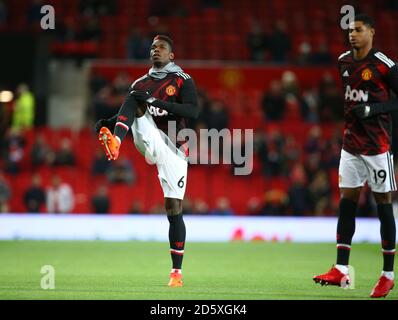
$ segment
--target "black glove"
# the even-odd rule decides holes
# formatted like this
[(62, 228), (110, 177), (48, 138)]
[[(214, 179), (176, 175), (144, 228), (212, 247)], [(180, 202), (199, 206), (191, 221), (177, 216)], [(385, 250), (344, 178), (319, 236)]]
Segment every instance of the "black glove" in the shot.
[(138, 102), (147, 102), (149, 103), (154, 101), (155, 99), (149, 93), (149, 92), (141, 90), (133, 90), (131, 93)]
[(368, 104), (360, 104), (353, 107), (352, 111), (356, 116), (357, 117), (361, 119), (365, 119), (373, 116), (376, 114), (374, 108), (372, 108), (372, 106)]
[(115, 124), (115, 120), (112, 118), (109, 119), (100, 119), (95, 125), (95, 129), (98, 134), (99, 132), (102, 127), (106, 127), (113, 132)]

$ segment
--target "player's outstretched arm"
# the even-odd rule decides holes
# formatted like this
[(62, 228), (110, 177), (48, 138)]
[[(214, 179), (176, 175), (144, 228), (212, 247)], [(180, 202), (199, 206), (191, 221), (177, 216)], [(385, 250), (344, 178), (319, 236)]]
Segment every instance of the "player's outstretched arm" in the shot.
[(137, 101), (142, 101), (147, 103), (153, 106), (167, 111), (175, 115), (187, 118), (197, 118), (199, 114), (199, 110), (197, 100), (197, 95), (195, 85), (192, 79), (185, 80), (180, 92), (181, 98), (182, 103), (173, 103), (159, 100), (151, 96), (148, 92), (140, 90), (134, 90), (132, 93), (135, 97)]

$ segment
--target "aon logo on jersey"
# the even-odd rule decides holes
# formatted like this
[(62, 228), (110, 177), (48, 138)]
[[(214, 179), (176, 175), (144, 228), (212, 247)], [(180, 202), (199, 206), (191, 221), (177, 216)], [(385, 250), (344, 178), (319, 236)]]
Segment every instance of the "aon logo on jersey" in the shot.
[(350, 86), (347, 86), (346, 89), (345, 96), (345, 100), (353, 101), (357, 102), (361, 101), (366, 102), (368, 101), (368, 95), (369, 95), (368, 91), (364, 92), (363, 90), (358, 90), (354, 89), (352, 90)]
[(161, 109), (157, 107), (152, 106), (148, 106), (149, 113), (154, 116), (167, 116), (168, 114), (169, 113), (165, 110)]

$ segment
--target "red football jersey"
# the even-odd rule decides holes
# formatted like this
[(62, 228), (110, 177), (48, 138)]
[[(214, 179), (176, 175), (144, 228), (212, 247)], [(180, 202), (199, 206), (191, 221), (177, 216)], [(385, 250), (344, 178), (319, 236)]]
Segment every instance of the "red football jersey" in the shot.
[(392, 122), (391, 114), (385, 113), (379, 114), (373, 117), (362, 120), (356, 117), (352, 110), (355, 105), (366, 103), (375, 103), (384, 102), (390, 99), (390, 90), (391, 89), (389, 78), (397, 77), (398, 69), (395, 63), (385, 55), (376, 49), (372, 49), (364, 59), (360, 60), (355, 60), (352, 51), (348, 51), (340, 56), (338, 60), (338, 66), (343, 85), (345, 101), (344, 110), (345, 126), (343, 140), (343, 149), (352, 154), (374, 155), (383, 153), (390, 150), (391, 146)]

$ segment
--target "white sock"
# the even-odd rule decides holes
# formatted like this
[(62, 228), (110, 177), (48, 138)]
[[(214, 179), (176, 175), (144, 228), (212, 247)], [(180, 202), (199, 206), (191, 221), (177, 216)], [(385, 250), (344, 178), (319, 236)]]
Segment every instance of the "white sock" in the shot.
[(342, 265), (336, 264), (335, 267), (342, 273), (346, 275), (348, 275), (349, 272), (348, 265)]
[(171, 273), (177, 273), (181, 274), (182, 272), (182, 270), (180, 269), (173, 269), (172, 268)]
[(382, 275), (383, 275), (390, 280), (394, 280), (394, 272), (392, 271), (382, 271)]

